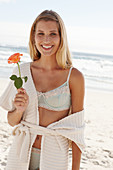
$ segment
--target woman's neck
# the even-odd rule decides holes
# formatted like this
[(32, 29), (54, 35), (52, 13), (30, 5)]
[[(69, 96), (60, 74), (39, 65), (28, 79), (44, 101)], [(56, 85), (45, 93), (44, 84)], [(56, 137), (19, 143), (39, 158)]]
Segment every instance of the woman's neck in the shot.
[(52, 56), (53, 57), (49, 57), (41, 56), (41, 57), (38, 61), (38, 65), (42, 68), (49, 71), (49, 70), (53, 70), (54, 69), (59, 68), (58, 63), (57, 65), (56, 57)]

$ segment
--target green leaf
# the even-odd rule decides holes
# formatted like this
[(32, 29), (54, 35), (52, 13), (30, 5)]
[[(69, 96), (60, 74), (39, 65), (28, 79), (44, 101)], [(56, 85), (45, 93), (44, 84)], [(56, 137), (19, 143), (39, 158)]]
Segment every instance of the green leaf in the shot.
[(12, 80), (16, 80), (17, 78), (17, 76), (15, 75), (13, 75), (9, 78)]
[(21, 88), (23, 84), (23, 80), (19, 77), (15, 80), (14, 84), (17, 89)]
[(27, 82), (28, 78), (26, 75), (24, 78), (25, 82)]

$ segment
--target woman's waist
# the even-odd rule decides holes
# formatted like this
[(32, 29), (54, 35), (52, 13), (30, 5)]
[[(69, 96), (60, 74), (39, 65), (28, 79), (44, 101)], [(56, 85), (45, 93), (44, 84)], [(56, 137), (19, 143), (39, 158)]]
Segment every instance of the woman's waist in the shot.
[(42, 135), (37, 135), (37, 136), (34, 142), (32, 147), (34, 148), (41, 149), (41, 143)]
[(39, 122), (40, 126), (46, 127), (51, 124), (60, 120), (66, 117), (67, 115), (68, 117), (69, 110), (58, 111), (54, 111), (48, 110), (44, 108), (39, 107)]
[[(68, 111), (67, 110), (58, 112), (54, 111), (50, 111), (46, 109), (40, 108), (39, 109), (39, 117), (40, 117), (39, 121), (39, 125), (43, 127), (46, 127), (52, 123), (53, 123), (67, 116), (68, 115)], [(42, 135), (37, 135), (37, 136), (34, 142), (33, 147), (36, 148), (41, 149), (41, 143)]]

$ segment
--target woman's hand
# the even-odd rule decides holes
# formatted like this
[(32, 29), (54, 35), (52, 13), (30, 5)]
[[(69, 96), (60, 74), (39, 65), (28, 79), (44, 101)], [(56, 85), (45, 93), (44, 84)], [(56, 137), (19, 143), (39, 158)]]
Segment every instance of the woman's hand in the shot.
[(26, 92), (23, 88), (20, 88), (19, 90), (18, 88), (18, 92), (15, 97), (14, 102), (15, 110), (11, 111), (9, 111), (7, 116), (8, 122), (11, 126), (14, 126), (20, 123), (22, 119), (23, 114), (27, 107), (29, 102), (29, 98)]
[(14, 101), (14, 105), (16, 109), (17, 112), (19, 112), (23, 113), (26, 109), (28, 105), (29, 101), (29, 98), (25, 90), (26, 89), (21, 88), (17, 90), (19, 91), (18, 92), (15, 97)]

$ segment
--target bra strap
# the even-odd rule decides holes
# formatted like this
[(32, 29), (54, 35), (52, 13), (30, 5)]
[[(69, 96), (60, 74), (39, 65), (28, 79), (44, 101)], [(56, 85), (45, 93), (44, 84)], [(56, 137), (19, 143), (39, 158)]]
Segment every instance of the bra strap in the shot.
[(69, 82), (69, 78), (70, 78), (71, 71), (73, 67), (71, 67), (69, 71), (68, 77), (67, 80), (67, 84)]

